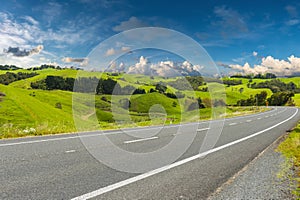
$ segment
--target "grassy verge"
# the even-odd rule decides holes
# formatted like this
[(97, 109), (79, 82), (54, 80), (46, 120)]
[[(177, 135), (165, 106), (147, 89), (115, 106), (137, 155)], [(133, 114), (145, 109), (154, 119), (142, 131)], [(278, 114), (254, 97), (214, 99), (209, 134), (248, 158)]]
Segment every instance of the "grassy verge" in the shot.
[[(183, 113), (180, 117), (176, 115), (168, 116), (164, 121), (159, 118), (149, 119), (148, 113), (140, 113), (135, 117), (139, 118), (143, 118), (145, 120), (133, 120), (136, 122), (125, 123), (121, 124), (117, 123), (110, 123), (102, 121), (98, 122), (100, 123), (101, 130), (109, 130), (121, 128), (140, 127), (146, 126), (161, 125), (175, 124), (193, 122), (212, 119), (212, 109), (208, 108), (200, 109), (200, 114), (199, 114), (197, 110), (192, 111)], [(41, 123), (37, 123), (27, 124), (27, 126), (19, 126), (12, 123), (6, 123), (0, 126), (0, 139), (7, 138), (12, 138), (30, 136), (47, 135), (52, 134), (65, 133), (69, 133), (76, 132), (76, 128), (74, 124), (69, 122), (59, 121), (61, 122), (51, 123), (47, 122)], [(260, 112), (266, 111), (270, 108), (260, 107), (262, 108), (248, 107), (227, 107), (225, 114), (223, 108), (216, 108), (216, 114), (222, 113), (223, 114), (213, 118), (227, 118), (236, 116), (240, 116)], [(88, 131), (95, 130), (95, 128), (85, 130)], [(197, 118), (193, 117), (197, 115)], [(200, 116), (200, 120), (198, 117)]]
[(291, 181), (296, 181), (297, 185), (296, 189), (292, 192), (296, 195), (297, 199), (300, 199), (300, 121), (297, 126), (288, 136), (278, 147), (278, 151), (280, 151), (287, 159), (287, 165), (291, 167), (294, 171), (295, 173), (293, 177), (287, 177), (293, 180)]

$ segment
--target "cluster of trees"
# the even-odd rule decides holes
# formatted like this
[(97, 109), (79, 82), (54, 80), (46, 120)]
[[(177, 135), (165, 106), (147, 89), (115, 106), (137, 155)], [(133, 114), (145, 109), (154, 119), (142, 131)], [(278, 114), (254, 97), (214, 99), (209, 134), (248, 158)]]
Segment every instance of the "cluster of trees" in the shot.
[(253, 95), (252, 95), (247, 99), (243, 99), (238, 101), (237, 104), (239, 106), (264, 106), (268, 104), (268, 105), (273, 106), (281, 106), (285, 105), (289, 102), (292, 102), (292, 98), (294, 95), (294, 93), (285, 91), (286, 92), (279, 92), (272, 94), (273, 95), (269, 98), (267, 98), (267, 92), (265, 91), (260, 92), (262, 93), (256, 94), (253, 98)]
[(171, 81), (167, 84), (174, 88), (180, 90), (199, 90), (199, 86), (205, 85), (205, 83), (203, 77), (199, 76), (187, 76), (189, 77), (179, 78), (175, 81)]
[(160, 82), (161, 83), (159, 83), (155, 85), (155, 89), (151, 88), (149, 92), (151, 93), (155, 92), (159, 92), (159, 93), (163, 94), (168, 97), (171, 98), (175, 99), (184, 98), (185, 96), (184, 94), (180, 92), (170, 93), (166, 92), (167, 88), (167, 86)]
[(0, 65), (0, 70), (16, 70), (21, 69), (21, 68), (14, 65)]
[(46, 64), (44, 64), (38, 67), (33, 67), (26, 69), (31, 71), (34, 70), (32, 71), (47, 69), (59, 69), (57, 70), (63, 69), (59, 66), (57, 66)]
[(56, 89), (69, 91), (73, 91), (73, 88), (75, 80), (74, 78), (64, 78), (60, 76), (47, 76), (46, 79), (40, 81), (34, 82), (31, 83), (31, 88), (35, 89), (52, 90), (56, 90)]
[(285, 92), (281, 92), (275, 93), (269, 98), (268, 99), (269, 105), (278, 106), (282, 106), (288, 104), (294, 104), (291, 102), (293, 102), (292, 98), (294, 95), (295, 94), (291, 92), (287, 92), (287, 91)]
[(21, 72), (15, 73), (7, 72), (4, 74), (0, 75), (0, 84), (4, 84), (7, 85), (15, 81), (16, 81), (28, 78), (33, 77), (39, 74), (35, 73), (25, 73)]
[(226, 106), (226, 104), (224, 100), (222, 99), (212, 99), (214, 100), (206, 98), (202, 100), (200, 97), (196, 99), (198, 100), (190, 104), (187, 110), (190, 111), (192, 110), (205, 108), (218, 107)]
[(253, 83), (253, 84), (248, 83), (248, 86), (252, 88), (269, 88), (273, 93), (286, 91), (290, 91), (296, 93), (300, 93), (300, 88), (297, 88), (296, 84), (292, 82), (288, 83), (287, 84), (277, 79), (273, 79), (273, 80), (257, 83)]
[(255, 106), (253, 105), (260, 106), (264, 106), (266, 105), (267, 95), (268, 95), (266, 91), (262, 91), (261, 93), (257, 94), (253, 97), (253, 95), (252, 95), (247, 99), (242, 99), (238, 101), (237, 100), (237, 105), (240, 106)]
[(107, 79), (99, 79), (95, 77), (81, 78), (76, 79), (72, 78), (64, 78), (60, 76), (47, 76), (46, 79), (39, 81), (30, 83), (33, 89), (54, 90), (63, 90), (70, 91), (87, 93), (106, 94), (126, 95), (135, 94), (145, 94), (146, 92), (144, 89), (136, 88), (132, 86), (128, 85), (122, 88), (115, 80), (109, 78)]
[(223, 82), (223, 84), (228, 86), (228, 87), (232, 85), (238, 85), (242, 84), (242, 80), (227, 79), (224, 79)]
[[(101, 94), (128, 95), (142, 94), (146, 94), (145, 89), (137, 88), (133, 86), (129, 85), (122, 87), (119, 85), (117, 81), (110, 78), (106, 79), (99, 79), (95, 77), (81, 78), (77, 79), (71, 78), (64, 78), (60, 76), (47, 76), (46, 79), (39, 81), (30, 83), (33, 89), (54, 90), (62, 90), (78, 92), (89, 93)], [(149, 93), (156, 92), (161, 93), (170, 98), (176, 99), (185, 97), (185, 94), (178, 92), (173, 93), (167, 92), (167, 87), (163, 83), (159, 83), (155, 85), (155, 89), (151, 88)]]
[(232, 78), (242, 78), (253, 79), (251, 78), (260, 79), (273, 79), (277, 78), (275, 74), (271, 73), (268, 73), (264, 74), (259, 74), (255, 75), (251, 74), (245, 75), (238, 74), (230, 76)]
[(273, 79), (277, 78), (275, 74), (271, 73), (267, 73), (265, 74), (258, 74), (253, 77), (253, 78), (260, 79)]

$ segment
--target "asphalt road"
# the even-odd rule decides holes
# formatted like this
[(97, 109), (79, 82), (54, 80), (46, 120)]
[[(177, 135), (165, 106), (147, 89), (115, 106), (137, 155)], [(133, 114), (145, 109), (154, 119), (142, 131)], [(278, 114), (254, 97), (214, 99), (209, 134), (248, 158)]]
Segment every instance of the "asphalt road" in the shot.
[[(88, 198), (101, 199), (205, 199), (217, 188), (242, 168), (281, 135), (294, 126), (299, 119), (300, 115), (297, 108), (279, 107), (263, 113), (221, 120), (170, 126), (126, 129), (124, 134), (120, 131), (109, 131), (102, 133), (92, 132), (86, 133), (14, 139), (0, 141), (0, 199), (84, 199)], [(103, 143), (105, 137), (125, 152), (134, 152), (138, 155), (148, 155), (137, 162), (128, 155), (110, 148), (109, 143)], [(118, 167), (114, 169), (100, 162), (96, 158), (108, 163)], [(156, 150), (161, 150), (169, 144), (170, 148), (161, 152)], [(132, 137), (138, 134), (143, 137), (139, 138)], [(118, 171), (124, 168), (127, 172)], [(174, 146), (170, 145), (175, 139)], [(105, 160), (108, 156), (111, 160)], [(137, 173), (132, 173), (135, 169)]]

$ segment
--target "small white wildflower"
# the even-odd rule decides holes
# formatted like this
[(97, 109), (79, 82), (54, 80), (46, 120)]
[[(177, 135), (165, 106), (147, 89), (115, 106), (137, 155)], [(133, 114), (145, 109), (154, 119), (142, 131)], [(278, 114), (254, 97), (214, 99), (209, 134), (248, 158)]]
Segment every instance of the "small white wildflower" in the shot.
[(36, 129), (32, 128), (31, 129), (30, 127), (29, 132), (34, 133), (36, 132)]

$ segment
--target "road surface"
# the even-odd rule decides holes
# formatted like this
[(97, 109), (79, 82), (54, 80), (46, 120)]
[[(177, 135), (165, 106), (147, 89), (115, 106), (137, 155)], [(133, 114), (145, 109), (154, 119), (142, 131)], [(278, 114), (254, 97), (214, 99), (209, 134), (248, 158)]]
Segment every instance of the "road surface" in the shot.
[[(203, 146), (203, 142), (208, 134), (213, 134), (215, 129), (221, 130), (211, 124), (219, 121), (207, 121), (197, 124), (197, 132), (191, 145), (177, 160), (170, 164), (153, 169), (146, 173), (133, 173), (123, 172), (110, 168), (94, 158), (82, 143), (82, 134), (73, 134), (0, 140), (0, 156), (1, 160), (0, 175), (0, 199), (206, 199), (217, 188), (248, 163), (275, 140), (293, 127), (299, 119), (300, 115), (297, 108), (285, 107), (277, 107), (267, 112), (251, 115), (226, 119), (220, 136), (212, 149), (203, 149), (199, 151)], [(184, 124), (186, 132), (180, 131), (178, 124), (166, 127), (151, 127), (126, 129), (130, 132), (141, 133), (152, 132), (151, 137), (137, 138), (115, 131), (107, 131), (100, 137), (109, 137), (112, 142), (124, 150), (141, 153), (150, 152), (163, 147), (171, 141), (178, 134), (190, 134), (187, 127), (193, 127), (196, 123)], [(84, 133), (86, 138), (98, 138), (100, 134), (96, 132)], [(112, 159), (121, 160), (122, 156), (114, 155)], [(107, 147), (100, 145), (99, 150)]]

